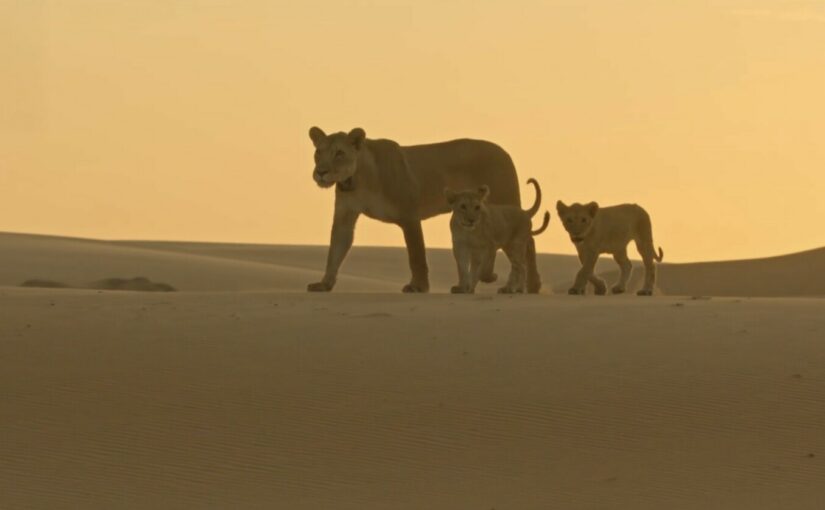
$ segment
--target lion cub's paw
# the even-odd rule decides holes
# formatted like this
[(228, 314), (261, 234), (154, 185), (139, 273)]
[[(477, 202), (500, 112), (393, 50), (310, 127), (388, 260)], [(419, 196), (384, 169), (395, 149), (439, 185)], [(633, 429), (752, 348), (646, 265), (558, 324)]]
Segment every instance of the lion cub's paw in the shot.
[(600, 284), (602, 285), (598, 285), (594, 286), (594, 291), (596, 295), (605, 295), (607, 291), (606, 285), (604, 284)]
[(312, 283), (307, 285), (307, 291), (312, 292), (328, 292), (332, 290), (332, 285), (325, 282), (318, 282)]
[(464, 286), (457, 285), (451, 287), (451, 293), (456, 294), (472, 294), (473, 292), (472, 290)]
[(402, 289), (402, 293), (427, 293), (429, 290), (428, 286), (423, 285), (411, 283), (406, 285)]
[(641, 289), (643, 290), (639, 290), (637, 293), (638, 296), (652, 296), (653, 292), (652, 290), (646, 289)]
[(568, 292), (569, 295), (584, 295), (585, 293), (585, 289), (583, 288), (579, 289), (574, 287), (575, 288), (570, 288)]
[(613, 294), (621, 294), (625, 293), (625, 288), (621, 286), (617, 285), (611, 288), (612, 295)]

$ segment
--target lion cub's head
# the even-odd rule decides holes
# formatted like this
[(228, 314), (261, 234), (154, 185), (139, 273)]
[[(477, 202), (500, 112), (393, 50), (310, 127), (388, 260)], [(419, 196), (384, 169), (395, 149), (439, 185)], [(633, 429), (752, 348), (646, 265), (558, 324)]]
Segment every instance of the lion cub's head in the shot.
[(473, 190), (454, 191), (448, 188), (444, 191), (446, 199), (452, 210), (453, 214), (453, 218), (460, 227), (469, 230), (473, 230), (481, 220), (486, 207), (485, 203), (489, 193), (489, 186), (483, 185), (478, 188)]
[(558, 214), (565, 229), (574, 243), (580, 243), (589, 234), (593, 224), (593, 221), (599, 209), (599, 205), (595, 202), (591, 202), (586, 204), (575, 203), (569, 206), (559, 200), (556, 205)]
[(365, 139), (365, 131), (360, 128), (356, 128), (347, 133), (340, 132), (327, 135), (319, 127), (312, 127), (308, 133), (315, 147), (313, 179), (320, 187), (327, 188), (337, 183), (347, 181), (356, 173), (359, 154), (363, 147)]

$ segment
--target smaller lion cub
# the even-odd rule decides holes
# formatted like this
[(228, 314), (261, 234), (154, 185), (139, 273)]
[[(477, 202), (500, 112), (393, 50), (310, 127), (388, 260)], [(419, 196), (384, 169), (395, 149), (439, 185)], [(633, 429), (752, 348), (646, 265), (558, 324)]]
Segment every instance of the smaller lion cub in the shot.
[(525, 293), (528, 244), (530, 237), (541, 233), (547, 228), (550, 218), (549, 212), (545, 212), (542, 225), (538, 230), (532, 231), (531, 219), (539, 209), (541, 198), (541, 190), (535, 178), (526, 181), (536, 187), (536, 203), (526, 211), (517, 206), (488, 204), (489, 187), (485, 185), (477, 189), (458, 191), (445, 189), (445, 197), (452, 210), (450, 224), (453, 246), (453, 252), (458, 268), (459, 283), (451, 288), (451, 293), (473, 293), (479, 280), (481, 270), (487, 260), (494, 255), (499, 248), (503, 249), (511, 264), (511, 270), (507, 284), (499, 289), (498, 293)]
[(593, 284), (596, 294), (602, 295), (606, 293), (606, 283), (594, 275), (594, 269), (600, 254), (607, 253), (612, 254), (621, 271), (620, 280), (611, 290), (615, 294), (624, 293), (632, 270), (632, 265), (627, 254), (627, 246), (630, 241), (634, 240), (645, 267), (644, 287), (636, 293), (641, 296), (650, 296), (653, 292), (656, 276), (656, 269), (654, 261), (661, 262), (664, 256), (661, 247), (656, 253), (653, 242), (651, 221), (647, 212), (641, 207), (635, 204), (625, 204), (602, 208), (595, 202), (584, 204), (575, 203), (569, 206), (558, 200), (557, 211), (564, 227), (577, 250), (582, 266), (568, 294), (584, 294), (587, 281)]

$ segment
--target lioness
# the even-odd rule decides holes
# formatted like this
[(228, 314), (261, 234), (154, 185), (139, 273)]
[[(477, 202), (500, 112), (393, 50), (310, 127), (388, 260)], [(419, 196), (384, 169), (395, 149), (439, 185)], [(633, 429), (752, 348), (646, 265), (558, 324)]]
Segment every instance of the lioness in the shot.
[[(427, 292), (429, 288), (428, 271), (421, 225), (422, 220), (451, 211), (443, 194), (444, 187), (471, 188), (486, 184), (490, 187), (490, 203), (520, 205), (519, 187), (513, 161), (503, 149), (489, 142), (465, 139), (433, 144), (402, 147), (392, 140), (367, 139), (363, 129), (356, 128), (347, 133), (341, 132), (328, 135), (317, 127), (311, 127), (309, 135), (315, 147), (313, 179), (321, 188), (336, 186), (334, 218), (325, 274), (322, 281), (308, 285), (308, 291), (329, 291), (334, 287), (339, 267), (352, 245), (356, 221), (361, 214), (382, 221), (399, 225), (404, 233), (412, 276), (410, 283), (403, 287), (403, 292)], [(528, 291), (538, 292), (541, 285), (535, 265), (535, 246), (531, 238), (528, 244)], [(494, 282), (497, 277), (493, 271), (494, 257), (490, 257), (481, 272), (481, 281)]]
[(546, 229), (550, 219), (550, 212), (545, 212), (542, 227), (532, 232), (531, 219), (539, 209), (541, 201), (541, 191), (536, 179), (530, 179), (526, 182), (534, 185), (536, 190), (536, 202), (527, 212), (517, 206), (509, 205), (489, 205), (487, 201), (490, 190), (485, 184), (474, 190), (456, 191), (445, 189), (445, 196), (453, 211), (450, 223), (453, 245), (453, 251), (458, 270), (459, 283), (451, 288), (451, 293), (474, 293), (482, 269), (490, 257), (494, 256), (499, 248), (503, 249), (511, 264), (511, 271), (506, 285), (498, 289), (498, 293), (511, 293), (524, 292), (526, 284), (526, 263), (528, 241)]
[(557, 211), (564, 227), (576, 247), (582, 266), (569, 293), (574, 294), (584, 294), (587, 281), (594, 285), (596, 294), (606, 294), (606, 283), (594, 275), (594, 268), (600, 254), (611, 253), (621, 270), (619, 282), (611, 289), (614, 294), (624, 293), (632, 270), (632, 265), (627, 255), (627, 245), (631, 240), (635, 241), (637, 249), (643, 260), (645, 268), (645, 277), (642, 289), (636, 293), (641, 296), (652, 296), (656, 275), (655, 261), (662, 262), (663, 252), (660, 247), (657, 255), (654, 247), (650, 217), (643, 208), (635, 204), (626, 204), (602, 208), (594, 201), (584, 205), (577, 203), (568, 206), (561, 201), (557, 201)]

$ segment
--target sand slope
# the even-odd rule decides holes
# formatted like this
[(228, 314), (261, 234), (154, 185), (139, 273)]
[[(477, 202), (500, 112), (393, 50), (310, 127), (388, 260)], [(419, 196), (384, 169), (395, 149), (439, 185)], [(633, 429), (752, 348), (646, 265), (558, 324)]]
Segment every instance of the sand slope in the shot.
[[(304, 246), (136, 241), (102, 241), (0, 233), (0, 285), (15, 286), (28, 279), (49, 279), (77, 285), (105, 278), (142, 276), (169, 284), (182, 291), (227, 291), (270, 290), (304, 292), (306, 284), (321, 279), (326, 261), (327, 248), (323, 246)], [(738, 261), (659, 265), (659, 292), (668, 295), (691, 295), (764, 297), (825, 296), (825, 248), (779, 257)], [(336, 290), (340, 292), (397, 292), (409, 277), (406, 251), (402, 248), (355, 246), (343, 266)], [(538, 264), (547, 292), (566, 293), (580, 264), (574, 255), (539, 254)], [(455, 265), (451, 252), (444, 249), (428, 249), (432, 292), (447, 292), (456, 280)], [(611, 283), (618, 278), (614, 262), (608, 258), (602, 258), (596, 270)], [(502, 282), (509, 272), (509, 262), (499, 253), (496, 269)], [(629, 288), (634, 291), (640, 286), (642, 274), (638, 261)], [(479, 286), (479, 293), (494, 293), (499, 284)]]
[(400, 294), (208, 293), (154, 294), (0, 288), (0, 508), (33, 508), (548, 509), (822, 508), (825, 497), (825, 319), (825, 300), (771, 300), (539, 296), (405, 296)]
[[(0, 233), (0, 286), (17, 286), (29, 279), (53, 280), (75, 286), (81, 286), (103, 278), (144, 276), (156, 281), (168, 283), (180, 290), (193, 291), (304, 290), (308, 282), (320, 279), (323, 267), (312, 269), (301, 267), (259, 263), (252, 260), (231, 259), (140, 248), (102, 241), (17, 234)], [(397, 284), (373, 278), (342, 275), (340, 282), (341, 290), (375, 292), (396, 290)]]

